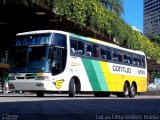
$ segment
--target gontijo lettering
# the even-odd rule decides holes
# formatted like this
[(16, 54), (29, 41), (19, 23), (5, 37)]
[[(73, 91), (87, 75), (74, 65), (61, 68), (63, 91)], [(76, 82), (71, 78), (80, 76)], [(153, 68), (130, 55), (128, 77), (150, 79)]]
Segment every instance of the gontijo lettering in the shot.
[(113, 71), (121, 72), (126, 73), (131, 73), (131, 68), (127, 67), (119, 66), (113, 65)]

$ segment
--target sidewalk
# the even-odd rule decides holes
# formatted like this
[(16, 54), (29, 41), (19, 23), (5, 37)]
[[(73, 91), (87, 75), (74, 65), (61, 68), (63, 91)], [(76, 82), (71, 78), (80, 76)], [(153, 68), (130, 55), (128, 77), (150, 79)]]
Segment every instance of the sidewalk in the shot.
[(160, 96), (160, 91), (146, 91), (148, 92), (140, 93), (138, 94), (140, 95), (151, 95), (156, 96)]

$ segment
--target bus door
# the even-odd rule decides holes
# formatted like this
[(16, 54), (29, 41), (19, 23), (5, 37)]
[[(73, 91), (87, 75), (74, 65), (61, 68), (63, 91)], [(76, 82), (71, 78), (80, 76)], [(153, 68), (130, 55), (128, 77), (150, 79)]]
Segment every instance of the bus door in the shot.
[(67, 40), (66, 35), (58, 34), (54, 34), (53, 37), (53, 45), (51, 49), (52, 49), (51, 52), (52, 53), (51, 58), (52, 65), (51, 66), (52, 74), (55, 75), (62, 73), (64, 70), (66, 65), (67, 55)]
[(52, 70), (51, 68), (52, 71), (53, 76), (54, 75), (59, 74), (64, 71), (66, 64), (67, 50), (65, 48), (61, 47), (60, 47), (54, 46), (56, 47), (53, 47), (51, 54), (51, 59), (52, 63), (50, 64), (52, 64), (51, 66)]

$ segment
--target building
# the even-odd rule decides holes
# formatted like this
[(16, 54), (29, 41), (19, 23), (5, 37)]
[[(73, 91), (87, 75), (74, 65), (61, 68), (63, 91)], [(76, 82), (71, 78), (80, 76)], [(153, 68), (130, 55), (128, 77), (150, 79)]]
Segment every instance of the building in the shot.
[(143, 32), (145, 36), (151, 36), (155, 35), (160, 36), (160, 0), (144, 0), (144, 17), (143, 21), (144, 20), (143, 24), (144, 30)]

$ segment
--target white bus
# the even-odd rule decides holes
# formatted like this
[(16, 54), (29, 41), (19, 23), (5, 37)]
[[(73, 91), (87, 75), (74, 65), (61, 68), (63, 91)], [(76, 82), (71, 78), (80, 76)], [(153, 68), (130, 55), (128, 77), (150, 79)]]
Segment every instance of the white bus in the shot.
[(147, 70), (146, 57), (143, 52), (139, 51), (132, 50), (120, 47), (120, 46), (105, 42), (95, 39), (81, 36), (71, 33), (62, 31), (52, 30), (40, 30), (36, 31), (31, 31), (17, 34), (15, 43), (14, 47), (14, 51), (12, 54), (12, 67), (10, 68), (9, 79), (9, 86), (10, 90), (15, 91), (29, 91), (36, 92), (38, 96), (44, 96), (44, 93), (49, 92), (65, 92), (69, 93), (69, 96), (74, 97), (76, 93), (90, 92), (97, 96), (108, 96), (112, 93), (117, 95), (119, 97), (134, 97), (137, 93), (141, 92), (145, 92), (147, 89)]

